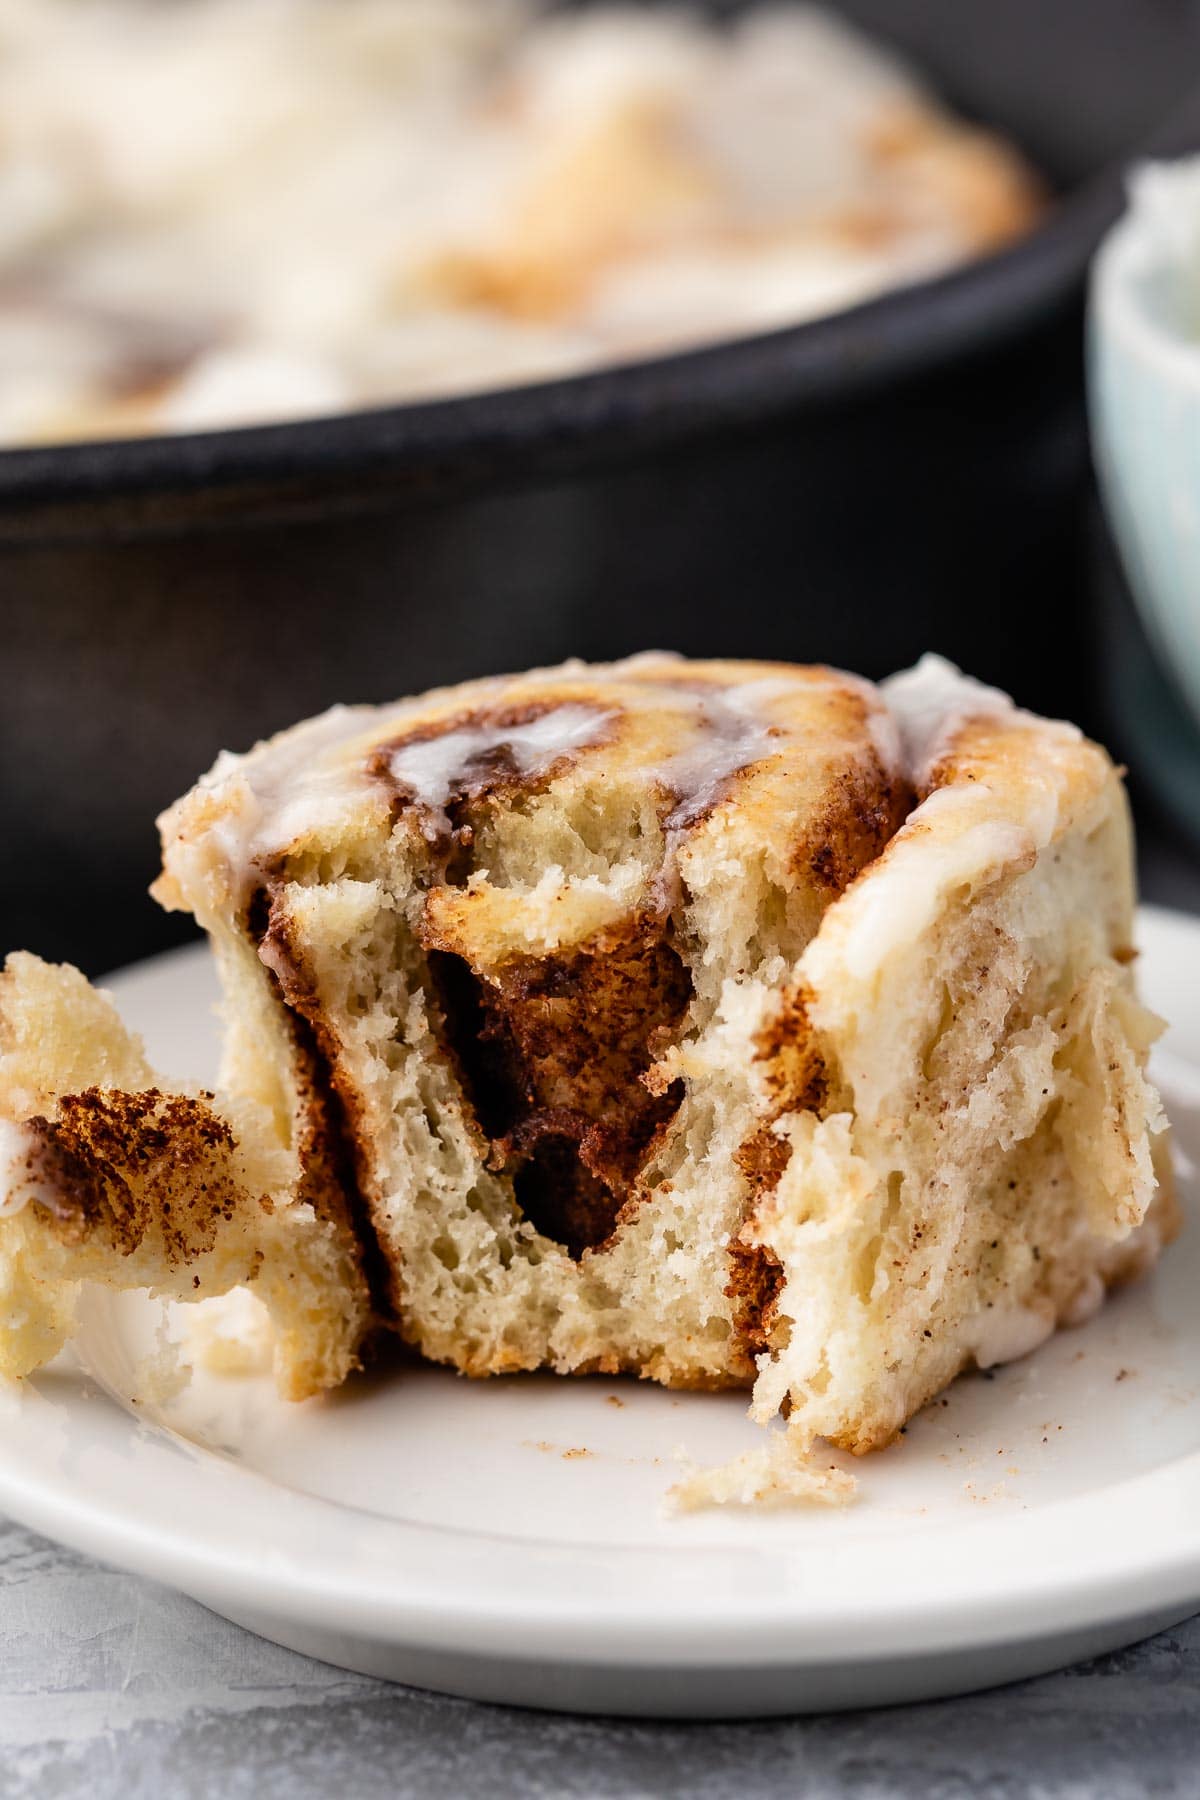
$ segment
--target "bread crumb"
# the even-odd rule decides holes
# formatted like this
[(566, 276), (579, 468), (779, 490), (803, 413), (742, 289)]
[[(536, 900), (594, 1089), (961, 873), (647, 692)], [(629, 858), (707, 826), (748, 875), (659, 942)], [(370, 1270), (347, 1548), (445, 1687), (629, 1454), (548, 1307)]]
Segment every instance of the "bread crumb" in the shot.
[[(768, 1443), (744, 1453), (725, 1465), (705, 1470), (693, 1469), (670, 1489), (666, 1498), (669, 1511), (678, 1513), (725, 1505), (783, 1507), (799, 1504), (837, 1506), (848, 1504), (857, 1494), (857, 1479), (833, 1463), (819, 1462), (810, 1445), (800, 1446), (785, 1432), (777, 1432)], [(677, 1452), (680, 1461), (688, 1460)]]

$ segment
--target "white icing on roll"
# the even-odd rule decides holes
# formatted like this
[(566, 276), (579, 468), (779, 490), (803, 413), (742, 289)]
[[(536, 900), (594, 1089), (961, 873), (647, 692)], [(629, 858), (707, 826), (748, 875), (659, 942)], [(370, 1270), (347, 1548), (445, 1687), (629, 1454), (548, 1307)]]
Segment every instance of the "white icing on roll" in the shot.
[(921, 790), (959, 728), (971, 718), (1011, 718), (1016, 710), (1009, 695), (966, 676), (953, 664), (936, 654), (926, 654), (914, 667), (888, 678), (879, 687), (898, 729), (905, 771), (912, 785)]
[[(788, 734), (780, 705), (804, 692), (796, 676), (767, 674), (728, 686), (691, 675), (688, 660), (667, 652), (647, 652), (604, 667), (573, 661), (521, 677), (519, 687), (502, 677), (474, 683), (461, 701), (471, 717), (440, 732), (430, 717), (431, 703), (453, 701), (455, 689), (385, 707), (337, 707), (259, 747), (244, 759), (224, 753), (197, 791), (213, 800), (204, 835), (235, 887), (247, 888), (265, 862), (304, 840), (333, 835), (374, 784), (370, 769), (373, 752), (383, 746), (390, 780), (433, 819), (442, 814), (456, 787), (485, 772), (489, 757), (503, 755), (520, 781), (536, 782), (560, 760), (600, 746), (612, 734), (620, 709), (584, 696), (553, 701), (554, 687), (578, 679), (592, 689), (631, 683), (646, 706), (653, 707), (660, 678), (664, 706), (678, 721), (679, 748), (646, 766), (644, 774), (672, 798), (663, 823), (673, 849), (682, 835), (728, 798), (735, 777), (780, 751)], [(964, 676), (944, 658), (933, 655), (877, 686), (856, 676), (830, 673), (863, 701), (870, 739), (883, 770), (924, 791), (934, 768), (967, 722), (984, 718), (1020, 723), (1075, 741), (1076, 727), (1050, 724), (1019, 711), (1005, 694)], [(956, 863), (1016, 854), (1017, 827), (979, 821), (976, 835), (995, 842), (945, 845), (946, 856)], [(1053, 828), (1054, 793), (1046, 790), (1047, 818), (1028, 816), (1021, 824), (1040, 843)], [(488, 720), (489, 709), (543, 706), (535, 718), (509, 725)], [(933, 794), (914, 817), (961, 805), (979, 806), (979, 791), (969, 800)], [(927, 844), (921, 867), (912, 869), (913, 900), (927, 891), (934, 867)], [(421, 734), (386, 751), (389, 737), (404, 738), (406, 728)]]
[(664, 823), (669, 834), (687, 829), (727, 797), (730, 782), (741, 772), (777, 752), (781, 729), (763, 709), (765, 702), (794, 692), (794, 684), (784, 679), (765, 678), (728, 688), (697, 692), (693, 716), (694, 736), (679, 753), (646, 772), (676, 796), (676, 803)]
[[(373, 748), (412, 725), (428, 725), (429, 695), (384, 708), (339, 706), (260, 745), (244, 758), (224, 751), (196, 791), (211, 796), (214, 810), (204, 832), (235, 886), (245, 888), (265, 861), (303, 839), (336, 828), (372, 784), (367, 767)], [(643, 652), (610, 665), (591, 666), (577, 659), (523, 676), (523, 684), (581, 679), (590, 686), (615, 685), (633, 678), (650, 696), (657, 672), (671, 691), (672, 709), (689, 712), (697, 735), (677, 753), (645, 772), (676, 797), (667, 831), (682, 831), (723, 798), (733, 776), (772, 753), (781, 729), (766, 710), (770, 701), (795, 693), (795, 682), (787, 676), (761, 678), (730, 687), (686, 681), (687, 659), (669, 651)], [(431, 813), (441, 812), (459, 780), (491, 752), (507, 751), (520, 778), (535, 781), (562, 757), (601, 743), (610, 733), (615, 709), (566, 698), (527, 723), (509, 726), (480, 720), (396, 746), (387, 761), (391, 779)], [(536, 692), (513, 697), (509, 679), (500, 677), (473, 684), (468, 707), (481, 715), (491, 706), (540, 704)], [(874, 717), (886, 717), (870, 684), (856, 683), (872, 700)], [(159, 822), (170, 837), (172, 814)], [(174, 853), (190, 854), (186, 843)]]
[(1078, 741), (1081, 734), (1075, 726), (1062, 722), (1046, 721), (1017, 708), (1007, 694), (963, 674), (952, 662), (929, 652), (914, 667), (883, 680), (879, 689), (897, 726), (906, 777), (918, 791), (925, 789), (938, 762), (949, 752), (959, 731), (969, 722), (984, 719), (1036, 725), (1039, 730), (1059, 733), (1069, 741)]
[[(979, 880), (981, 872), (1020, 862), (1037, 846), (1024, 822), (991, 813), (985, 783), (937, 789), (909, 816), (905, 826), (871, 868), (870, 879), (843, 896), (831, 928), (836, 935), (845, 929), (843, 952), (855, 977), (862, 980), (932, 926), (946, 893)], [(823, 954), (824, 937), (811, 944), (805, 956), (815, 964)]]
[(431, 812), (440, 813), (460, 785), (485, 766), (489, 756), (499, 752), (508, 759), (520, 780), (537, 780), (565, 756), (598, 743), (606, 735), (614, 716), (612, 711), (566, 701), (527, 722), (511, 725), (473, 723), (402, 744), (387, 759), (391, 778)]
[(1090, 1270), (1061, 1312), (1061, 1324), (1073, 1327), (1081, 1326), (1094, 1316), (1104, 1301), (1106, 1293), (1105, 1282), (1096, 1270)]
[[(264, 858), (277, 854), (301, 837), (319, 831), (324, 823), (336, 826), (360, 794), (366, 779), (364, 771), (330, 755), (358, 736), (366, 736), (379, 715), (375, 708), (335, 706), (322, 715), (284, 732), (243, 757), (224, 750), (193, 792), (211, 799), (212, 813), (205, 821), (204, 837), (236, 887), (251, 879)], [(173, 808), (158, 821), (166, 839), (173, 835)], [(184, 840), (176, 853), (190, 854), (193, 847)], [(396, 708), (397, 718), (412, 706)]]
[(980, 1314), (973, 1322), (967, 1346), (979, 1368), (984, 1369), (1020, 1359), (1037, 1348), (1054, 1333), (1056, 1322), (1054, 1306), (1048, 1302), (1041, 1306), (996, 1307)]

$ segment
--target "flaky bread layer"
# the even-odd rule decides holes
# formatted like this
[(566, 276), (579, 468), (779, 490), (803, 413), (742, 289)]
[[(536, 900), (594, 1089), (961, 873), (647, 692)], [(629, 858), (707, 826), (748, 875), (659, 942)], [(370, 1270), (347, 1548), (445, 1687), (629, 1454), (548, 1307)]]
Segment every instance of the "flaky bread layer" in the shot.
[(56, 1354), (74, 1333), (79, 1286), (84, 1280), (192, 1303), (246, 1285), (264, 1302), (274, 1327), (276, 1380), (284, 1396), (297, 1400), (339, 1384), (355, 1365), (369, 1310), (356, 1244), (296, 1195), (296, 1158), (263, 1109), (247, 1101), (229, 1102), (201, 1090), (170, 1091), (147, 1064), (140, 1042), (124, 1029), (110, 1001), (75, 971), (20, 954), (10, 957), (0, 978), (0, 1159), (4, 1161), (5, 1197), (0, 1210), (0, 1375), (22, 1377)]
[(764, 1420), (784, 1404), (797, 1442), (822, 1437), (858, 1452), (883, 1444), (963, 1367), (1007, 1361), (1096, 1309), (1107, 1286), (1145, 1270), (1177, 1227), (1160, 1102), (1145, 1073), (1147, 1053), (1162, 1024), (1137, 1001), (1132, 980), (1133, 889), (1129, 817), (1117, 771), (1097, 747), (1021, 716), (963, 721), (926, 773), (925, 797), (880, 857), (830, 910), (800, 962), (783, 1014), (826, 1091), (819, 1110), (781, 1115), (774, 1127), (788, 1150), (783, 1176), (745, 1229), (781, 1270), (771, 1354), (761, 1360), (753, 1411)]

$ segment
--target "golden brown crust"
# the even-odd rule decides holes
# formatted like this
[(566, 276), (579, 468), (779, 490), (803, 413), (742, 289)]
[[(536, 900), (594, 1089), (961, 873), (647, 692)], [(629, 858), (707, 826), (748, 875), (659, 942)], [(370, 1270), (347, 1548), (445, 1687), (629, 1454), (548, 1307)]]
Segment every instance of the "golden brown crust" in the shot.
[[(864, 868), (870, 865), (904, 821), (914, 801), (911, 787), (894, 771), (886, 769), (877, 753), (867, 766), (848, 771), (837, 781), (835, 794), (809, 823), (793, 854), (797, 868), (803, 867), (816, 882), (828, 889), (832, 898), (841, 894)], [(846, 697), (852, 712), (856, 711), (862, 728), (867, 728), (866, 705), (856, 694)]]

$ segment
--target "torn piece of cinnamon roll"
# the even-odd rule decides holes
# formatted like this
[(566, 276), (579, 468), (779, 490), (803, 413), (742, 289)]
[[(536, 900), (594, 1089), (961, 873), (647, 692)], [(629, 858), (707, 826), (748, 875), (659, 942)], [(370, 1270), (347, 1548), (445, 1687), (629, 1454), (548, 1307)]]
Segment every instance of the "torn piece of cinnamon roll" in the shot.
[(0, 1375), (20, 1378), (53, 1357), (73, 1333), (80, 1282), (89, 1281), (191, 1302), (246, 1287), (264, 1303), (273, 1326), (275, 1379), (284, 1396), (297, 1400), (339, 1384), (356, 1365), (370, 1314), (360, 1248), (346, 1220), (323, 1098), (299, 1072), (286, 1117), (244, 1098), (173, 1088), (156, 1075), (106, 996), (91, 988), (77, 971), (18, 953), (0, 975)]
[[(475, 1375), (524, 1369), (631, 1371), (678, 1386), (754, 1385), (754, 1415), (788, 1419), (757, 1459), (684, 1484), (684, 1499), (784, 1498), (846, 1487), (802, 1462), (817, 1437), (859, 1452), (883, 1443), (961, 1368), (1018, 1355), (1099, 1302), (1106, 1285), (1151, 1262), (1174, 1217), (1155, 1148), (1164, 1120), (1143, 1068), (1155, 1023), (1136, 1002), (1129, 965), (1133, 902), (1128, 814), (1113, 764), (1072, 728), (1035, 719), (932, 659), (880, 689), (828, 669), (651, 657), (472, 683), (386, 709), (339, 709), (217, 768), (164, 818), (163, 903), (192, 910), (210, 934), (225, 979), (228, 1043), (222, 1090), (273, 1126), (291, 1161), (287, 1190), (330, 1237), (353, 1277), (328, 1264), (330, 1306), (345, 1282), (353, 1331), (384, 1321), (427, 1355)], [(310, 1139), (296, 1129), (304, 1092), (323, 1094), (328, 1130)], [(256, 1279), (290, 1248), (265, 1244)], [(43, 1190), (31, 1210), (54, 1220), (54, 1197)]]

